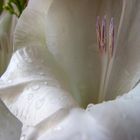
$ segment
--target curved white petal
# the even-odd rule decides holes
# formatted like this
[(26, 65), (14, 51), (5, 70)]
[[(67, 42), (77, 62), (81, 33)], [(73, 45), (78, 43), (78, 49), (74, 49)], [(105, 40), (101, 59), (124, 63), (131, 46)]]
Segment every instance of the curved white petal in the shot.
[[(31, 0), (28, 6), (23, 13), (18, 23), (15, 34), (15, 39), (14, 44), (15, 48), (33, 45), (37, 44), (38, 46), (45, 47), (47, 46), (49, 50), (52, 54), (63, 71), (66, 73), (70, 91), (74, 97), (78, 100), (81, 105), (86, 106), (90, 102), (97, 102), (99, 89), (100, 77), (100, 63), (98, 47), (96, 41), (96, 35), (95, 30), (96, 18), (99, 14), (99, 16), (107, 15), (109, 20), (112, 15), (116, 18), (116, 27), (118, 27), (121, 13), (122, 5), (122, 1), (120, 0), (115, 2), (111, 0), (104, 1), (92, 0), (87, 1), (83, 0), (77, 0), (79, 1), (71, 0), (65, 0), (43, 1)], [(44, 13), (44, 8), (46, 10)]]
[(43, 13), (47, 13), (48, 10), (50, 6), (53, 1), (54, 0), (29, 0), (28, 5), (29, 8), (36, 10)]
[(22, 124), (11, 114), (2, 102), (0, 99), (0, 140), (19, 140), (20, 138)]
[(111, 16), (114, 16), (116, 24), (115, 27), (117, 28), (118, 26), (122, 8), (122, 4), (120, 0), (115, 2), (110, 0), (104, 1), (91, 0), (87, 1), (83, 0), (57, 0), (52, 3), (48, 12), (46, 23), (46, 40), (47, 46), (52, 54), (53, 54), (58, 63), (66, 72), (69, 78), (70, 84), (72, 90), (73, 95), (82, 105), (86, 105), (90, 102), (97, 102), (99, 93), (99, 88), (101, 72), (100, 54), (99, 53), (96, 38), (96, 18), (99, 14), (99, 16), (107, 15), (107, 19), (109, 20)]
[[(113, 101), (107, 102), (100, 104), (96, 105), (90, 104), (87, 109), (86, 111), (81, 109), (72, 109), (60, 122), (55, 124), (57, 125), (53, 127), (48, 129), (47, 125), (49, 124), (49, 120), (43, 122), (39, 124), (35, 127), (29, 128), (24, 131), (25, 139), (26, 140), (32, 140), (33, 138), (36, 140), (139, 140), (140, 138), (140, 121), (139, 119), (140, 111), (139, 107), (140, 103), (140, 85), (138, 85), (138, 86), (127, 94)], [(60, 116), (60, 114), (57, 115)], [(55, 118), (57, 118), (56, 115)], [(51, 123), (51, 118), (50, 121)]]
[(30, 0), (28, 3), (27, 7), (23, 12), (20, 18), (19, 19), (15, 32), (14, 40), (14, 44), (15, 50), (19, 48), (21, 48), (27, 46), (34, 46), (46, 47), (45, 30), (45, 21), (47, 13), (51, 4), (53, 0)]
[(25, 11), (24, 10), (21, 16), (18, 21), (15, 31), (14, 40), (14, 49), (17, 50), (19, 48), (30, 46), (37, 46), (44, 47), (46, 46), (45, 41), (45, 30), (44, 32), (45, 24), (45, 19), (44, 21), (45, 15), (41, 13), (40, 13), (35, 10), (31, 10), (31, 9), (27, 7)]
[(108, 88), (106, 99), (111, 99), (116, 97), (116, 95), (120, 95), (124, 93), (125, 92), (127, 92), (134, 87), (137, 82), (139, 82), (140, 78), (140, 46), (139, 48), (140, 42), (140, 30), (139, 26), (140, 20), (140, 1), (138, 0), (130, 1), (132, 0), (124, 0), (125, 7), (123, 15), (122, 24), (120, 30), (120, 32), (117, 46), (116, 55), (112, 71), (112, 74), (110, 78), (110, 82)]
[(2, 79), (0, 83), (0, 96), (9, 109), (23, 124), (30, 125), (34, 125), (38, 123), (45, 118), (50, 116), (57, 111), (64, 108), (71, 108), (75, 106), (77, 106), (77, 104), (68, 92), (65, 86), (65, 84), (61, 83), (60, 77), (58, 75), (58, 67), (56, 72), (56, 68), (52, 63), (52, 59), (49, 60), (47, 55), (49, 55), (46, 51), (45, 49), (41, 49), (37, 47), (26, 47), (16, 51), (13, 56), (7, 70), (3, 75), (1, 78)]

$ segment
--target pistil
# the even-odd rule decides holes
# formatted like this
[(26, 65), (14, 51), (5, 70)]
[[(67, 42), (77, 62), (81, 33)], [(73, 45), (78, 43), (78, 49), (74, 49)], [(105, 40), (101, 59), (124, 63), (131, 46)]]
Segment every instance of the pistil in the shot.
[(98, 45), (100, 54), (101, 62), (101, 77), (99, 93), (99, 102), (103, 101), (105, 98), (107, 88), (110, 75), (112, 67), (114, 51), (114, 20), (115, 19), (111, 18), (109, 26), (109, 28), (107, 31), (107, 22), (106, 17), (105, 15), (100, 23), (100, 19), (98, 16), (97, 19), (96, 26), (97, 40)]

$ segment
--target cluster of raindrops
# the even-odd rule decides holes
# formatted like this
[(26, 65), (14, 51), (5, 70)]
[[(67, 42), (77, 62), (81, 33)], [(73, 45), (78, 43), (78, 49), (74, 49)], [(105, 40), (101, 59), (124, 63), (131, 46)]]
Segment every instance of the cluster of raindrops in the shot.
[(36, 91), (40, 89), (40, 85), (38, 84), (34, 84), (36, 85), (31, 86), (31, 89), (34, 91)]
[(11, 84), (12, 82), (12, 80), (10, 78), (8, 81), (8, 84)]
[(94, 104), (88, 104), (87, 109), (86, 107), (86, 111), (90, 111), (89, 112), (93, 110), (94, 106)]
[(35, 108), (38, 110), (42, 107), (45, 102), (46, 99), (44, 98), (39, 99), (36, 103)]

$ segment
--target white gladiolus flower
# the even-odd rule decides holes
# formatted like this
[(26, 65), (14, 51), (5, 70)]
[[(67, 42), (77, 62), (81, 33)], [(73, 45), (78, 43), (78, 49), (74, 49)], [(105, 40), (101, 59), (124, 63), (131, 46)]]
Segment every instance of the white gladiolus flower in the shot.
[(110, 140), (136, 140), (140, 139), (140, 121), (139, 119), (140, 111), (139, 107), (140, 103), (140, 85), (138, 84), (140, 77), (140, 67), (139, 54), (140, 50), (139, 46), (140, 42), (139, 35), (139, 24), (140, 4), (139, 0), (100, 0), (37, 0), (30, 0), (28, 5), (20, 17), (15, 31), (14, 42), (15, 52), (6, 71), (1, 77), (0, 90), (0, 97), (9, 109), (23, 124), (21, 140)]

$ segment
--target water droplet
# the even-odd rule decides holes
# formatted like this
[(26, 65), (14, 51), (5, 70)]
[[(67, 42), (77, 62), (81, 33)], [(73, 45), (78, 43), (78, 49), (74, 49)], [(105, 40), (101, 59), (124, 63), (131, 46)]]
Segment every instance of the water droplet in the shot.
[(34, 90), (39, 90), (40, 86), (38, 85), (33, 85), (31, 88)]
[(33, 97), (33, 94), (32, 93), (28, 93), (28, 98), (29, 102)]
[(12, 84), (12, 80), (8, 80), (9, 85), (11, 82)]
[(87, 111), (91, 111), (93, 108), (94, 104), (89, 104), (86, 109)]
[(36, 104), (36, 109), (40, 109), (43, 105), (45, 101), (45, 98), (41, 98), (43, 99), (38, 100)]
[(20, 139), (21, 140), (25, 140), (26, 135), (22, 135)]

